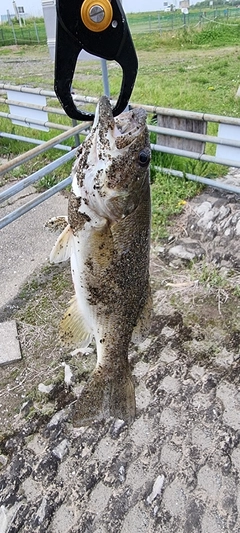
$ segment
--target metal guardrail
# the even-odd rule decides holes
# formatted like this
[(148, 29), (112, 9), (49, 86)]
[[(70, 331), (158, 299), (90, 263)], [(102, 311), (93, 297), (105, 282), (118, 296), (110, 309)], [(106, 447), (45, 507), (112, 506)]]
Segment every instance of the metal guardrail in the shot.
[[(11, 139), (13, 140), (25, 142), (33, 144), (40, 145), (44, 144), (45, 141), (38, 139), (28, 137), (20, 135), (5, 133), (6, 132), (1, 132), (0, 135), (3, 138)], [(64, 151), (70, 151), (71, 149), (71, 147), (67, 145), (59, 144), (57, 144), (53, 146), (53, 148)]]
[[(172, 117), (177, 120), (185, 119), (207, 124), (212, 123), (238, 127), (240, 133), (240, 119), (236, 118), (167, 108), (131, 103), (130, 108), (143, 107), (149, 115), (160, 117)], [(162, 136), (184, 139), (189, 143), (193, 141), (204, 145), (208, 143), (240, 149), (240, 140), (220, 137), (203, 133), (196, 133), (175, 128), (157, 126), (150, 124), (149, 131)], [(40, 145), (6, 163), (0, 167), (0, 176), (12, 169), (55, 146), (61, 146), (62, 141), (80, 132), (85, 134), (92, 123), (85, 123), (71, 128), (46, 142), (37, 141)], [(200, 151), (181, 149), (161, 144), (151, 144), (151, 148), (156, 151), (203, 161), (215, 163), (240, 168), (240, 160), (234, 160), (223, 157), (212, 156)], [(75, 149), (50, 163), (0, 194), (0, 202), (5, 201), (30, 184), (35, 182), (75, 156)], [(71, 183), (71, 176), (64, 180), (18, 209), (9, 214), (0, 220), (0, 229), (4, 227), (44, 201)], [(240, 188), (204, 177), (181, 172), (171, 169), (156, 167), (159, 171), (199, 182), (209, 186), (235, 193), (240, 194)], [(55, 93), (41, 89), (36, 89), (0, 84), (0, 92), (11, 90), (33, 94), (42, 94), (51, 98), (56, 98)], [(76, 103), (96, 105), (99, 99), (85, 96), (74, 96)], [(15, 135), (13, 138), (29, 141), (29, 137)], [(55, 109), (44, 105), (44, 110), (51, 110), (51, 114)], [(1, 102), (8, 103), (6, 98), (1, 98)], [(7, 118), (11, 119), (11, 115), (6, 113)], [(0, 136), (7, 135), (0, 132)], [(17, 118), (22, 121), (22, 116)], [(33, 107), (37, 109), (38, 105)]]
[(15, 220), (16, 220), (26, 213), (32, 209), (36, 207), (58, 192), (62, 190), (71, 184), (71, 175), (65, 179), (46, 191), (42, 193), (36, 198), (25, 204), (11, 213), (0, 219), (0, 230), (6, 226)]
[(63, 156), (50, 163), (39, 170), (35, 172), (29, 176), (21, 180), (14, 185), (9, 188), (1, 193), (0, 194), (0, 204), (23, 190), (30, 185), (31, 185), (57, 168), (63, 164), (69, 161), (74, 158), (75, 154), (76, 154), (77, 148), (75, 148)]
[(32, 159), (38, 155), (45, 152), (49, 149), (53, 147), (62, 141), (67, 139), (85, 130), (89, 127), (90, 123), (84, 123), (86, 124), (81, 124), (72, 128), (68, 128), (68, 131), (57, 136), (30, 150), (25, 153), (18, 156), (4, 164), (0, 168), (0, 176), (22, 164)]

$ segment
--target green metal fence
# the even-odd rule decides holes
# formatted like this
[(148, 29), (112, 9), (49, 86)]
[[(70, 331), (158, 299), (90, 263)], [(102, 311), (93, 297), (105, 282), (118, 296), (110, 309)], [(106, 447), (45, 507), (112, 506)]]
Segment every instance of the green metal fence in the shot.
[(133, 15), (129, 15), (128, 20), (131, 31), (132, 34), (143, 33), (148, 33), (156, 31), (161, 32), (171, 31), (191, 26), (193, 27), (202, 26), (212, 21), (217, 21), (226, 22), (230, 19), (238, 19), (240, 16), (240, 9), (236, 8), (220, 9), (221, 8), (210, 11), (189, 11), (188, 14), (184, 14), (178, 11), (167, 13), (162, 12), (151, 14), (144, 16), (134, 19)]
[(40, 22), (36, 23), (35, 21), (20, 27), (18, 24), (10, 24), (12, 25), (5, 24), (0, 27), (0, 46), (4, 46), (9, 45), (16, 44), (20, 45), (25, 44), (38, 44), (47, 42), (46, 32), (44, 22)]
[[(167, 13), (163, 12), (153, 13), (129, 14), (127, 17), (130, 28), (132, 34), (173, 31), (185, 27), (203, 26), (211, 21), (219, 21), (226, 22), (230, 19), (238, 19), (240, 16), (240, 8), (220, 8), (212, 10), (200, 11), (190, 10), (188, 14), (184, 14), (178, 11)], [(45, 44), (47, 40), (46, 32), (44, 22), (39, 22), (31, 21), (20, 27), (17, 23), (13, 24), (6, 24), (0, 25), (0, 46), (5, 46), (15, 44), (21, 45), (24, 44)]]

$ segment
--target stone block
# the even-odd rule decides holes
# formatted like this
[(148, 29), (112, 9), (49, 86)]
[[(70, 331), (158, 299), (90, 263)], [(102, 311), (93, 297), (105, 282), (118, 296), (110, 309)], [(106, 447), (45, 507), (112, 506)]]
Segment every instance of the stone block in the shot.
[(14, 320), (0, 323), (0, 365), (7, 364), (20, 360), (21, 360), (21, 355), (20, 344), (18, 338), (16, 323)]

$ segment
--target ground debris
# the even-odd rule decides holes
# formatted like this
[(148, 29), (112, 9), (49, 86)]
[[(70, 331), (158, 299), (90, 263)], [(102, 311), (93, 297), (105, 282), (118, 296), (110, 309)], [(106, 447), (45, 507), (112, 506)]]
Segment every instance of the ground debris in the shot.
[[(13, 375), (5, 373), (6, 383), (5, 394), (0, 397), (2, 417), (12, 421), (12, 432), (4, 433), (0, 442), (0, 523), (5, 525), (5, 532), (31, 533), (104, 533), (108, 532), (154, 533), (158, 531), (166, 533), (238, 533), (240, 529), (240, 493), (238, 481), (240, 474), (239, 359), (240, 321), (240, 305), (238, 292), (239, 274), (231, 259), (225, 259), (218, 265), (209, 262), (213, 257), (210, 244), (204, 237), (200, 245), (207, 253), (192, 269), (182, 263), (171, 267), (160, 252), (152, 251), (151, 268), (154, 309), (150, 334), (139, 347), (131, 346), (130, 357), (136, 390), (137, 408), (136, 420), (129, 427), (120, 419), (94, 423), (88, 427), (73, 428), (71, 417), (71, 409), (76, 397), (74, 389), (86, 382), (95, 362), (95, 352), (91, 349), (86, 353), (69, 353), (48, 345), (45, 360), (31, 358), (32, 338), (38, 329), (38, 322), (28, 333), (28, 342), (24, 343), (23, 360), (28, 359), (29, 369), (23, 368), (19, 377), (16, 367), (12, 367)], [(200, 206), (195, 215), (216, 224), (236, 215), (238, 203), (234, 204), (233, 199), (218, 206), (219, 210), (209, 215), (209, 204), (216, 207), (217, 197), (192, 199), (190, 212), (193, 217), (193, 207)], [(13, 387), (22, 394), (18, 414), (6, 412), (16, 399)], [(54, 383), (54, 387), (47, 395), (38, 390), (38, 383)], [(30, 396), (21, 388), (34, 377), (35, 390), (30, 390)], [(173, 247), (176, 240), (183, 237), (172, 230), (173, 237), (167, 246)], [(231, 248), (238, 253), (237, 246)]]

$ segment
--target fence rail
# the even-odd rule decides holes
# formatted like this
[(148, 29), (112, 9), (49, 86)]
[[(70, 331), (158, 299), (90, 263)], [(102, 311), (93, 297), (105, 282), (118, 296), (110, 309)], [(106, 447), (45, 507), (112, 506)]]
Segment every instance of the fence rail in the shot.
[[(187, 14), (184, 14), (179, 11), (167, 13), (161, 11), (148, 14), (141, 14), (139, 19), (130, 14), (127, 17), (131, 32), (133, 34), (157, 32), (167, 32), (193, 26), (202, 26), (216, 20), (225, 21), (229, 19), (238, 19), (240, 16), (240, 9), (232, 7), (197, 12), (194, 9)], [(47, 44), (47, 37), (44, 22), (34, 22), (26, 22), (26, 25), (21, 27), (14, 23), (0, 25), (0, 46), (5, 46), (15, 44), (21, 45), (24, 44)]]
[[(150, 124), (148, 129), (157, 135), (156, 142), (151, 144), (151, 149), (159, 152), (178, 155), (187, 158), (216, 163), (240, 168), (240, 131), (240, 119), (236, 118), (160, 107), (140, 104), (151, 116), (157, 116), (158, 126)], [(81, 132), (85, 135), (91, 123), (84, 123), (70, 129), (54, 138), (47, 141), (6, 163), (0, 167), (0, 176), (52, 147), (57, 145), (69, 137)], [(53, 169), (57, 168), (75, 155), (75, 149), (38, 170), (0, 194), (0, 202), (5, 201), (30, 184), (50, 173)], [(67, 178), (25, 205), (9, 214), (0, 220), (0, 229), (4, 227), (44, 201), (71, 183), (71, 177)], [(162, 172), (200, 182), (210, 186), (240, 194), (240, 188), (226, 184), (216, 180), (181, 172), (173, 169), (157, 168)], [(21, 92), (28, 92), (32, 94), (43, 94), (52, 98), (56, 95), (51, 91), (0, 84), (0, 93), (3, 94), (10, 89)], [(216, 123), (219, 127), (235, 128), (233, 138), (221, 137), (219, 128), (219, 135), (209, 135), (207, 131), (207, 123)], [(223, 158), (221, 151), (214, 156), (205, 153), (205, 148), (208, 143), (216, 144), (219, 148), (226, 147), (238, 151), (237, 155), (227, 158), (228, 152)], [(91, 104), (96, 105), (98, 99), (79, 95), (74, 98), (82, 104)], [(187, 130), (179, 126), (181, 121), (191, 123), (193, 128)], [(180, 149), (176, 143), (176, 139), (185, 140), (185, 147)], [(163, 120), (171, 124), (172, 119), (172, 127), (163, 127), (159, 125)], [(194, 130), (194, 122), (198, 124), (198, 131), (202, 130), (202, 134)], [(139, 104), (130, 104), (132, 108), (139, 107)], [(6, 98), (2, 97), (3, 102), (6, 103)], [(11, 119), (11, 115), (7, 114), (7, 118)], [(169, 139), (166, 143), (165, 138)]]

